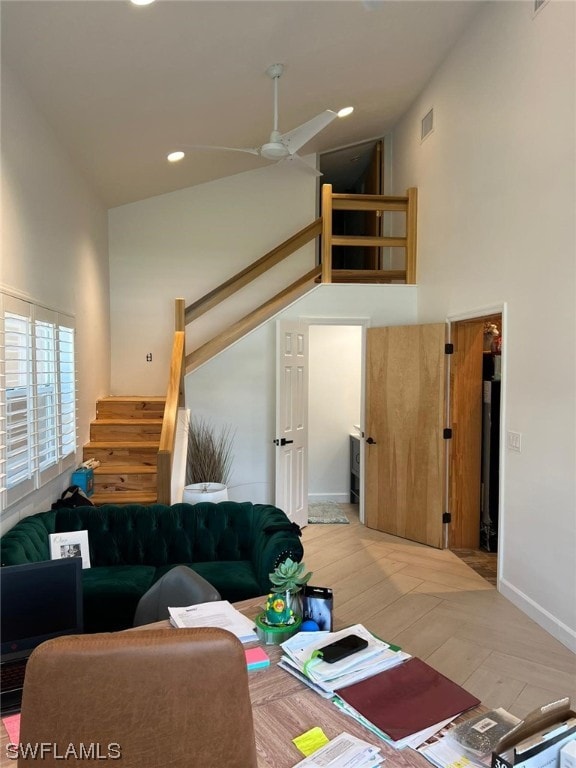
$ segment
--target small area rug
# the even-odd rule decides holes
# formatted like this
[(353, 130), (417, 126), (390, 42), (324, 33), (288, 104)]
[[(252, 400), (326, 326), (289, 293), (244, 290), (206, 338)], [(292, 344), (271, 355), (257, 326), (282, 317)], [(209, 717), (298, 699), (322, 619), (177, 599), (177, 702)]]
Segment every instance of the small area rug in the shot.
[(308, 504), (308, 524), (348, 524), (349, 522), (340, 504), (336, 502), (318, 502)]

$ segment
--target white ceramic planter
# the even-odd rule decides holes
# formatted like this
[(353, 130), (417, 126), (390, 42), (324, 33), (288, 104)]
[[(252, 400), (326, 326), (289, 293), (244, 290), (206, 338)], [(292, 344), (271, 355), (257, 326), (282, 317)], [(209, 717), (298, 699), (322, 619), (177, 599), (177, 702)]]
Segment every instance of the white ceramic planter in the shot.
[(218, 483), (199, 483), (195, 484), (184, 486), (183, 492), (182, 501), (189, 504), (195, 504), (205, 502), (217, 503), (223, 501), (228, 500), (228, 493), (226, 485)]

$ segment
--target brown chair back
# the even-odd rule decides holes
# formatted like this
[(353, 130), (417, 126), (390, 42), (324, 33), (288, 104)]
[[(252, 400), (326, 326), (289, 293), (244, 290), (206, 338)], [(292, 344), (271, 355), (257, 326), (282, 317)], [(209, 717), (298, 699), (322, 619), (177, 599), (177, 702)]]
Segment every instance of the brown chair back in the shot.
[[(237, 638), (225, 630), (213, 628), (156, 629), (55, 638), (44, 643), (34, 651), (28, 663), (23, 694), (20, 738), (23, 750), (28, 749), (28, 757), (20, 757), (19, 764), (36, 761), (46, 768), (62, 768), (63, 762), (74, 763), (73, 757), (82, 753), (81, 765), (100, 765), (111, 760), (124, 768), (206, 768), (218, 766), (229, 768), (255, 768), (257, 764), (247, 670), (243, 646)], [(61, 758), (68, 750), (69, 760)]]

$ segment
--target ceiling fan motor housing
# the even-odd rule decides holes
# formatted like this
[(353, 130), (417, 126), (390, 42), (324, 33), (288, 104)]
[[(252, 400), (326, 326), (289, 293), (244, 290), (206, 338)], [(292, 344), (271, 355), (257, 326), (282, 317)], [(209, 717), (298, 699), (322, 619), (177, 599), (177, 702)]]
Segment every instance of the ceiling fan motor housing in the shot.
[(267, 159), (273, 160), (285, 158), (289, 155), (289, 151), (284, 144), (279, 141), (274, 141), (262, 145), (260, 152), (261, 156)]

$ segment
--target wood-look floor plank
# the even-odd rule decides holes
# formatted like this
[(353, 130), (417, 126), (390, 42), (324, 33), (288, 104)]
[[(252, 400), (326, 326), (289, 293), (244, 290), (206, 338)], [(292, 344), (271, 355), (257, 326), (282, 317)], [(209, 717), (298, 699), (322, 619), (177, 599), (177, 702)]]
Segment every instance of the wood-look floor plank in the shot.
[(429, 664), (442, 673), (459, 684), (463, 684), (470, 674), (480, 667), (490, 654), (490, 650), (485, 648), (471, 641), (463, 640), (457, 637), (451, 637), (443, 644), (425, 659)]
[[(469, 677), (463, 681), (463, 686), (471, 693), (476, 696), (488, 707), (493, 708), (502, 707), (519, 717), (524, 716), (519, 712), (518, 703), (519, 697), (526, 686), (524, 682), (507, 675), (485, 669), (484, 664), (473, 671)], [(540, 703), (551, 700), (550, 695), (547, 693), (542, 696)]]
[(306, 566), (314, 572), (313, 583), (334, 589), (335, 618), (341, 623), (363, 623), (382, 638), (399, 644), (409, 652), (423, 659), (460, 683), (490, 707), (502, 706), (520, 717), (536, 707), (566, 695), (576, 702), (576, 656), (500, 594), (493, 586), (450, 551), (436, 549), (366, 528), (359, 522), (355, 506), (346, 507), (350, 525), (308, 525), (303, 532)]

